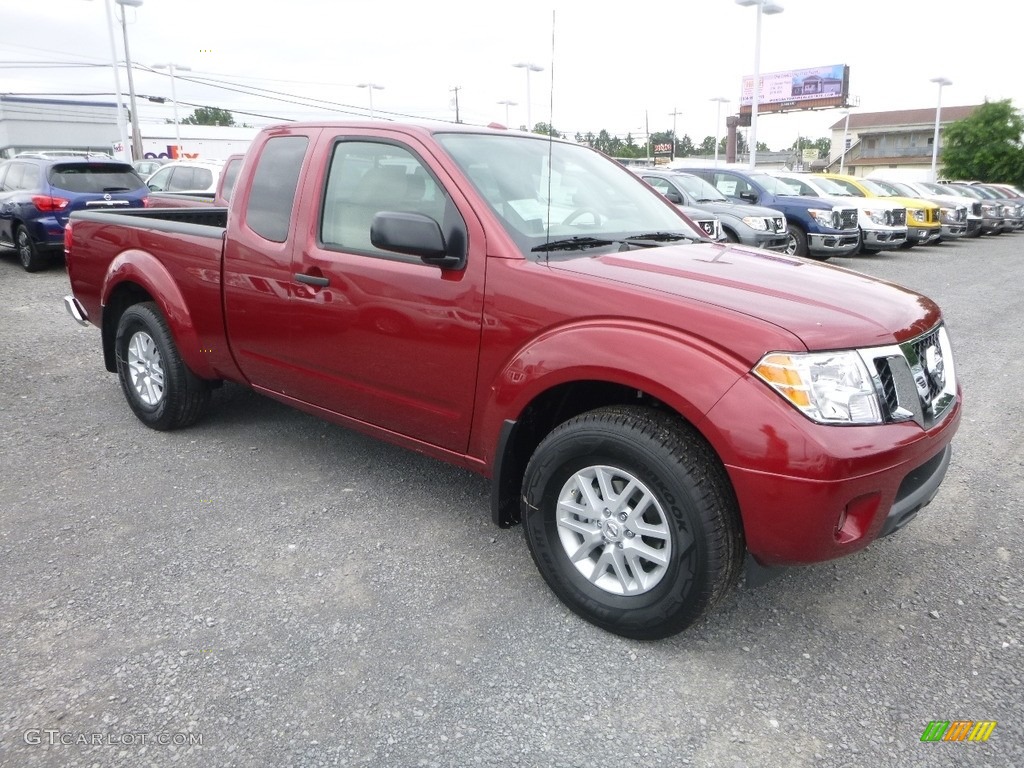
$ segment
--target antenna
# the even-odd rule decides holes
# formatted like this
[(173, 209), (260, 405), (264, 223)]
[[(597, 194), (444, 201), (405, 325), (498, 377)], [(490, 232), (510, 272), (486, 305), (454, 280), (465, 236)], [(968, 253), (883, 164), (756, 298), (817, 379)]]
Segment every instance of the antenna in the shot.
[[(555, 69), (554, 65), (555, 57), (555, 19), (556, 13), (553, 8), (552, 13), (551, 54), (551, 63), (550, 67), (551, 81), (549, 96), (549, 118), (547, 127), (548, 137), (548, 148), (549, 154), (548, 159), (547, 188), (546, 237), (546, 245), (550, 243), (551, 236), (550, 232), (551, 224), (551, 196), (553, 169), (553, 150), (554, 140), (553, 129), (554, 123), (553, 119), (554, 85)], [(548, 262), (550, 258), (550, 250), (545, 247), (545, 261)]]

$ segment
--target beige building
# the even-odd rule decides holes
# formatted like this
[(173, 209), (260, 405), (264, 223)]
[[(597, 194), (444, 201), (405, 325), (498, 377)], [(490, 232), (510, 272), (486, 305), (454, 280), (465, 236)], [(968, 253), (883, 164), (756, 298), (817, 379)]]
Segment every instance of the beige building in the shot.
[[(845, 173), (863, 177), (876, 170), (903, 169), (907, 172), (920, 171), (923, 179), (930, 172), (935, 124), (935, 108), (866, 113), (850, 111), (847, 131), (845, 117), (831, 126), (831, 152), (826, 171), (838, 173), (842, 164)], [(944, 126), (968, 117), (982, 105), (941, 107), (938, 167), (941, 169), (942, 130)], [(846, 154), (843, 159), (844, 132), (847, 140)]]

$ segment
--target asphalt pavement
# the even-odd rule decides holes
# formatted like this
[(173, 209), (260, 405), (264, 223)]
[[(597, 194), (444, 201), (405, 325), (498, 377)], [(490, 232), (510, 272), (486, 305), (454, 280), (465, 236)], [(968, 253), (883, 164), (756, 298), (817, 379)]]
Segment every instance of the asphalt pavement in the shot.
[[(937, 499), (906, 528), (845, 560), (787, 571), (760, 588), (739, 588), (703, 622), (669, 640), (644, 644), (610, 635), (572, 615), (545, 586), (530, 558), (520, 529), (495, 529), (489, 519), (489, 484), (480, 477), (331, 425), (233, 385), (217, 391), (210, 414), (193, 428), (170, 433), (151, 432), (130, 413), (114, 375), (104, 371), (97, 328), (81, 328), (68, 317), (60, 299), (70, 289), (64, 267), (29, 275), (5, 252), (0, 264), (0, 766), (564, 766), (879, 767), (1024, 765), (1024, 439), (1024, 232), (830, 262), (908, 286), (934, 298), (944, 309), (966, 402), (950, 470)], [(996, 721), (987, 742), (922, 742), (931, 721)]]

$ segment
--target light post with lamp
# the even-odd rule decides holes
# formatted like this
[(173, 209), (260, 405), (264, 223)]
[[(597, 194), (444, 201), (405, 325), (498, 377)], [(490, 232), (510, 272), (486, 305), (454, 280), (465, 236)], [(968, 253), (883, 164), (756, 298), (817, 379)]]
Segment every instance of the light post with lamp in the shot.
[(505, 127), (508, 128), (509, 126), (509, 106), (517, 106), (517, 102), (510, 100), (507, 99), (496, 102), (500, 105), (505, 105)]
[(172, 97), (173, 112), (175, 128), (176, 146), (179, 154), (181, 150), (181, 145), (180, 126), (178, 116), (178, 104), (176, 96), (175, 79), (175, 73), (179, 71), (191, 71), (190, 67), (173, 63), (160, 63), (152, 65), (152, 68), (157, 70), (168, 69), (169, 73), (171, 87)]
[(542, 72), (544, 68), (535, 64), (527, 62), (519, 62), (511, 66), (524, 69), (526, 73), (526, 103), (527, 131), (532, 133), (533, 129), (531, 111), (530, 72)]
[(845, 119), (844, 122), (843, 143), (841, 153), (841, 160), (839, 172), (842, 176), (845, 172), (845, 157), (848, 146), (848, 128), (849, 124), (850, 110), (844, 110)]
[(128, 40), (126, 17), (126, 7), (138, 7), (143, 4), (143, 0), (114, 0), (114, 2), (121, 6), (121, 22), (129, 93), (132, 131), (131, 142), (133, 160), (141, 160), (143, 154), (141, 136), (139, 125), (136, 98), (133, 77), (133, 73)]
[(372, 121), (374, 117), (373, 99), (372, 94), (374, 90), (383, 90), (384, 87), (372, 82), (365, 82), (357, 85), (357, 87), (367, 89), (369, 100), (369, 117)]
[(940, 124), (940, 120), (942, 93), (942, 88), (952, 84), (952, 81), (944, 77), (936, 77), (929, 80), (938, 85), (938, 98), (935, 116), (932, 157), (931, 164), (931, 181), (934, 183), (937, 179), (937, 166)]
[(129, 148), (128, 133), (124, 113), (123, 96), (120, 83), (119, 67), (115, 39), (113, 14), (111, 0), (104, 0), (112, 62), (115, 86), (116, 103), (117, 111), (116, 118), (121, 148), (121, 159), (131, 160), (131, 154)]
[(729, 103), (730, 100), (724, 97), (714, 97), (709, 100), (717, 103), (716, 112), (716, 131), (715, 138), (714, 161), (714, 167), (717, 168), (719, 160), (720, 130), (720, 114), (722, 103)]
[(772, 15), (782, 13), (785, 8), (772, 0), (734, 0), (739, 6), (757, 6), (754, 67), (752, 95), (751, 120), (749, 144), (749, 166), (752, 170), (756, 164), (757, 140), (757, 126), (760, 96), (760, 51), (762, 14)]

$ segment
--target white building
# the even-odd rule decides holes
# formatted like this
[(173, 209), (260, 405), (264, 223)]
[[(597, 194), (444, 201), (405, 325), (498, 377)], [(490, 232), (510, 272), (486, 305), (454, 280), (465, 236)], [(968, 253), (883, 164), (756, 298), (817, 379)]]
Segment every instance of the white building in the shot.
[[(48, 150), (70, 150), (99, 152), (113, 154), (113, 146), (119, 139), (115, 103), (18, 97), (0, 94), (0, 158), (11, 157), (20, 152)], [(243, 152), (259, 129), (233, 126), (206, 126), (178, 125), (181, 142), (178, 150), (174, 124), (142, 123), (140, 128), (144, 157), (174, 157), (202, 159), (224, 159), (230, 154)]]
[[(841, 119), (831, 126), (831, 152), (826, 171), (838, 173), (841, 163), (846, 174), (863, 177), (877, 170), (904, 169), (918, 171), (930, 171), (931, 165), (936, 113), (935, 108), (868, 113), (850, 112), (848, 131), (844, 131), (846, 119)], [(940, 116), (939, 165), (941, 169), (942, 128), (951, 123), (967, 118), (982, 105), (942, 107)], [(844, 134), (847, 141), (846, 156), (842, 157)]]

